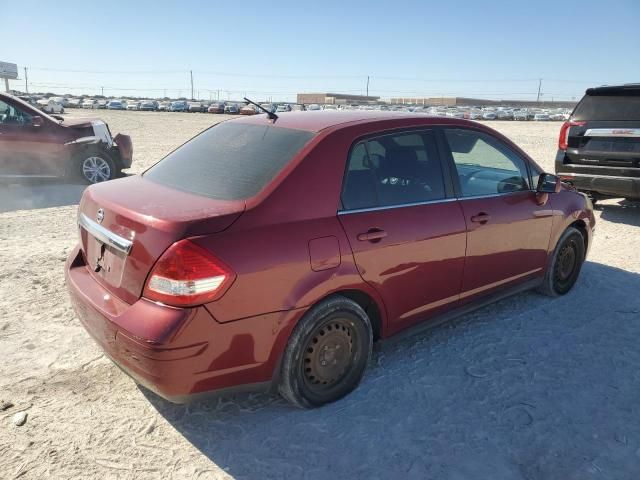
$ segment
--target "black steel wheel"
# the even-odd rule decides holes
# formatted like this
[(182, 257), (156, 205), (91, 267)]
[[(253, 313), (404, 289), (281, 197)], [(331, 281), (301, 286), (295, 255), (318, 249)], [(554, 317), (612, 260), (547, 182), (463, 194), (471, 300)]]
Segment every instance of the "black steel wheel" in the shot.
[(563, 295), (571, 290), (578, 278), (586, 255), (585, 241), (581, 232), (577, 229), (573, 227), (569, 227), (560, 238), (552, 256), (542, 285), (540, 291), (545, 294), (551, 296), (556, 296)]
[(295, 405), (305, 408), (315, 407), (338, 400), (356, 388), (364, 373), (371, 353), (373, 338), (371, 325), (368, 316), (358, 304), (346, 297), (336, 296), (325, 300), (312, 308), (299, 322), (290, 338), (284, 355), (280, 377), (279, 391), (283, 397)]

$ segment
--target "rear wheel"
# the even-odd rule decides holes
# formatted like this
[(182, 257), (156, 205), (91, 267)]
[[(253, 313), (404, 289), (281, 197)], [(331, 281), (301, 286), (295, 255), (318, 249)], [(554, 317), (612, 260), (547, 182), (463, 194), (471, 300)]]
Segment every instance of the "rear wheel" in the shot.
[(559, 240), (553, 254), (545, 276), (544, 281), (540, 288), (540, 292), (549, 296), (559, 296), (568, 293), (574, 285), (578, 277), (585, 258), (585, 242), (581, 232), (577, 229), (573, 227), (569, 227), (563, 234)]
[(356, 388), (362, 378), (371, 354), (373, 339), (372, 330), (369, 318), (362, 308), (355, 302), (342, 296), (337, 296), (328, 299), (313, 307), (300, 321), (294, 330), (284, 354), (279, 387), (280, 394), (294, 405), (305, 408), (315, 407), (338, 400)]

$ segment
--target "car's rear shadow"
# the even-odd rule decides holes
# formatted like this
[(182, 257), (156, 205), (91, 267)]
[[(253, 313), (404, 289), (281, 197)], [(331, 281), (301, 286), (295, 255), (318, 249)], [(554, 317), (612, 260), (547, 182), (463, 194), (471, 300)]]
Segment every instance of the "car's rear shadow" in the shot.
[(65, 206), (78, 204), (83, 192), (87, 185), (83, 184), (66, 183), (61, 181), (33, 181), (14, 183), (3, 180), (0, 184), (0, 213), (5, 212)]
[(563, 298), (551, 299), (531, 293), (517, 295), (415, 336), (378, 344), (368, 371), (358, 389), (342, 400), (315, 410), (297, 410), (273, 395), (248, 395), (183, 405), (173, 405), (144, 390), (144, 395), (167, 421), (215, 464), (236, 478), (427, 478), (457, 479), (476, 478), (585, 478), (600, 470), (615, 478), (630, 478), (640, 470), (638, 406), (640, 387), (640, 296), (640, 274), (588, 262), (575, 289)]

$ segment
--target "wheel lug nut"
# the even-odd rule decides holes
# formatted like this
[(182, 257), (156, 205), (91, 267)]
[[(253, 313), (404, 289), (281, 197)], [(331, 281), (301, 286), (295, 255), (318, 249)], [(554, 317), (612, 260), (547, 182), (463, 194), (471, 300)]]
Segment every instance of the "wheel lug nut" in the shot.
[(323, 366), (327, 365), (326, 364), (326, 361), (322, 361), (321, 364)]

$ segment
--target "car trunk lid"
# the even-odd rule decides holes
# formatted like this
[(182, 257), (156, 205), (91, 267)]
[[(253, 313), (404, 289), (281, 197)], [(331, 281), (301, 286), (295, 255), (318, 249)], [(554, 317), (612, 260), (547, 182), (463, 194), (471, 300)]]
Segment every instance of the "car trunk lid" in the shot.
[(169, 246), (183, 238), (219, 232), (226, 229), (241, 215), (245, 208), (245, 202), (237, 200), (216, 200), (180, 191), (151, 181), (139, 176), (133, 176), (125, 179), (93, 185), (86, 190), (79, 207), (78, 218), (81, 246), (90, 274), (112, 294), (128, 303), (132, 303), (141, 297), (146, 279), (156, 261)]

